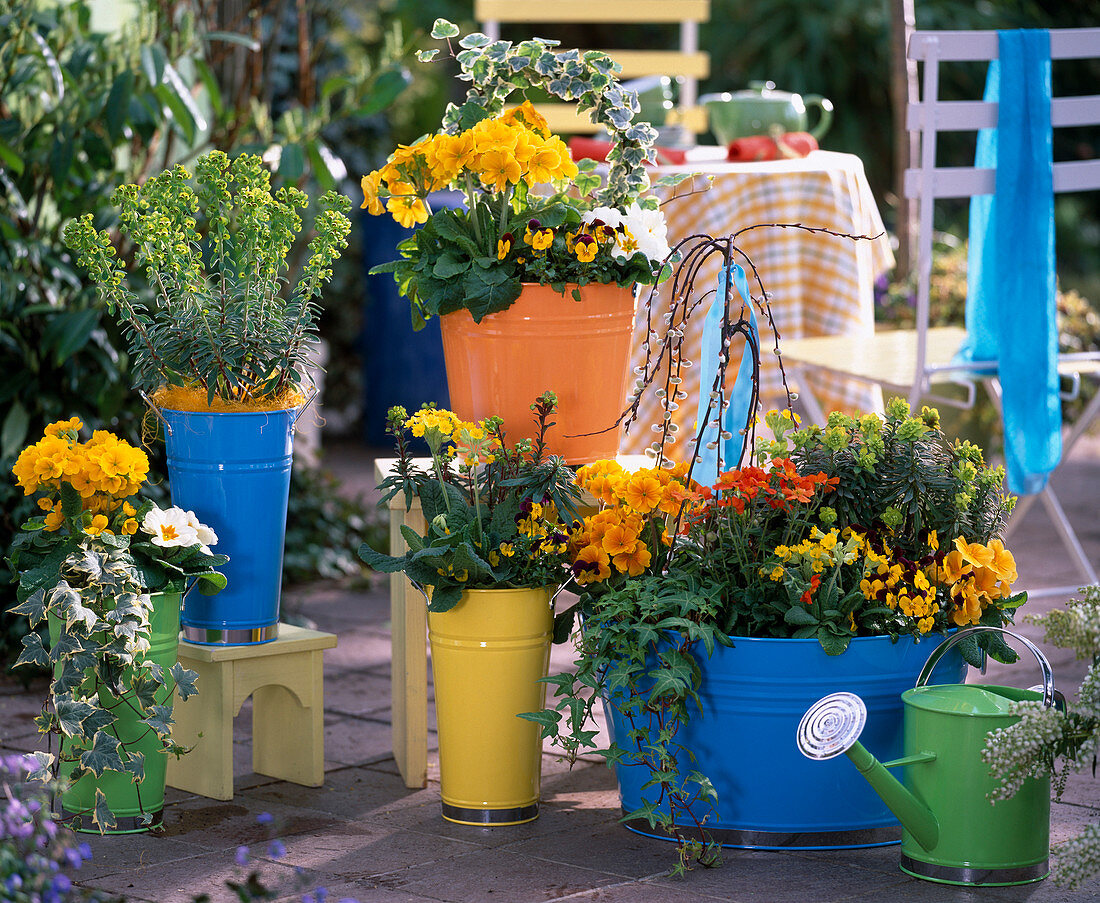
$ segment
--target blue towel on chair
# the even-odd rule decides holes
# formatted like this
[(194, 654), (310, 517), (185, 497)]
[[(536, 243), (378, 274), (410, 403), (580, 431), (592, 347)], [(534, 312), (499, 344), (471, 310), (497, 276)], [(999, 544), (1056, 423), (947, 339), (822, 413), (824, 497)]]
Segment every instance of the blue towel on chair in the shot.
[(967, 339), (956, 358), (965, 361), (996, 360), (1001, 383), (1008, 487), (1014, 493), (1031, 494), (1042, 490), (1061, 457), (1061, 409), (1057, 371), (1058, 337), (1056, 322), (1050, 48), (1047, 31), (1021, 30), (999, 32), (999, 58), (989, 65), (984, 100), (999, 102), (998, 128), (979, 132), (975, 166), (996, 169), (996, 193), (971, 199), (966, 317)]

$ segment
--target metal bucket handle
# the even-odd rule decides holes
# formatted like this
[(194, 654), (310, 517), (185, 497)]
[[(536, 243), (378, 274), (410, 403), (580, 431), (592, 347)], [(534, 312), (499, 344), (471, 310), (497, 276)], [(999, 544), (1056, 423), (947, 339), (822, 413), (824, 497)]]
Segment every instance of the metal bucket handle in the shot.
[(925, 685), (939, 661), (953, 645), (966, 638), (980, 633), (997, 632), (1017, 640), (1033, 653), (1042, 671), (1043, 686), (1034, 688), (1042, 692), (1044, 706), (1049, 707), (1055, 704), (1056, 696), (1061, 695), (1055, 689), (1053, 673), (1048, 660), (1039, 648), (1027, 638), (1012, 631), (999, 627), (979, 625), (960, 630), (941, 644), (932, 652), (917, 679), (915, 686), (920, 687)]

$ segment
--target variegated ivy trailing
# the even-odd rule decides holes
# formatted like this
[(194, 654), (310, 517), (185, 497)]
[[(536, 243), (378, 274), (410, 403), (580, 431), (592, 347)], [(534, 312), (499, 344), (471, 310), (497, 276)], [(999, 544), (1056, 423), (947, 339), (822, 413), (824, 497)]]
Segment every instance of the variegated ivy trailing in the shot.
[[(139, 708), (143, 724), (159, 737), (166, 755), (187, 752), (171, 740), (173, 685), (184, 700), (195, 693), (196, 674), (177, 663), (168, 671), (143, 656), (149, 645), (149, 625), (155, 599), (144, 590), (138, 569), (127, 548), (129, 538), (106, 534), (82, 537), (58, 569), (61, 578), (51, 587), (37, 590), (14, 610), (27, 616), (32, 625), (52, 616), (60, 632), (48, 651), (35, 631), (24, 636), (25, 648), (15, 665), (31, 664), (54, 669), (49, 704), (35, 720), (40, 733), (53, 735), (58, 745), (57, 752), (34, 752), (39, 767), (30, 779), (56, 779), (65, 764), (70, 782), (90, 773), (98, 778), (109, 772), (129, 773), (136, 783), (144, 778), (144, 755), (113, 731), (114, 710), (121, 705)], [(97, 787), (93, 812), (72, 814), (88, 818), (103, 831), (117, 826), (103, 791)]]
[[(459, 51), (453, 56), (460, 67), (459, 80), (473, 83), (462, 105), (449, 104), (443, 119), (444, 131), (453, 135), (475, 125), (479, 120), (502, 111), (508, 96), (531, 89), (543, 90), (560, 99), (576, 103), (578, 113), (591, 113), (592, 120), (607, 129), (613, 143), (607, 158), (609, 169), (596, 201), (604, 207), (625, 207), (651, 186), (644, 162), (652, 159), (657, 132), (649, 123), (632, 121), (639, 110), (637, 94), (618, 83), (620, 65), (602, 51), (556, 50), (558, 41), (534, 38), (517, 43), (503, 40), (494, 41), (482, 33), (471, 33), (458, 40)], [(430, 37), (449, 41), (461, 35), (458, 26), (444, 19), (436, 20)], [(438, 55), (438, 50), (418, 52), (420, 61), (431, 61)]]
[[(96, 430), (88, 441), (79, 441), (84, 425), (74, 418), (48, 425), (42, 438), (22, 451), (12, 471), (25, 494), (36, 496), (41, 515), (29, 518), (9, 549), (8, 560), (19, 579), (15, 612), (30, 622), (16, 666), (36, 666), (51, 670), (50, 691), (36, 723), (57, 751), (38, 751), (35, 778), (66, 776), (74, 782), (89, 774), (99, 778), (107, 772), (128, 773), (136, 783), (144, 778), (144, 739), (154, 733), (166, 755), (186, 752), (171, 740), (173, 685), (183, 700), (194, 694), (196, 674), (177, 663), (167, 670), (149, 657), (153, 606), (168, 603), (165, 594), (180, 593), (193, 581), (204, 594), (214, 594), (226, 586), (226, 577), (215, 569), (229, 560), (211, 550), (218, 536), (189, 513), (177, 508), (163, 509), (139, 495), (150, 468), (146, 453), (106, 431)], [(92, 811), (71, 813), (108, 831), (116, 822), (102, 791), (97, 786)], [(50, 624), (48, 647), (40, 631), (43, 622)], [(127, 729), (120, 729), (119, 713), (125, 713)]]

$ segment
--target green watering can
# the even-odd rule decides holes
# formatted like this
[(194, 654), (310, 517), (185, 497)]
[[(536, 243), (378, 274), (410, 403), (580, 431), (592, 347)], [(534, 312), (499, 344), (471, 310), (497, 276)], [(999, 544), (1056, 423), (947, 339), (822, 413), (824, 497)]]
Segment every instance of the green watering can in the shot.
[[(824, 760), (845, 753), (903, 824), (900, 870), (916, 877), (944, 884), (992, 886), (1025, 884), (1042, 880), (1049, 872), (1050, 777), (1028, 779), (1014, 797), (991, 805), (987, 795), (999, 784), (980, 757), (988, 732), (1011, 725), (1019, 719), (1006, 710), (1016, 700), (1042, 700), (1047, 707), (1065, 699), (1055, 690), (1051, 666), (1041, 651), (1026, 638), (1001, 628), (973, 627), (958, 631), (931, 654), (913, 688), (904, 692), (904, 757), (881, 764), (857, 740), (866, 719), (866, 706), (857, 695), (839, 692), (822, 698), (805, 713), (798, 728), (797, 740), (800, 750), (810, 759)], [(1026, 690), (977, 684), (925, 685), (934, 668), (948, 649), (967, 637), (992, 630), (1017, 639), (1035, 655), (1043, 672), (1043, 685)], [(886, 769), (905, 766), (905, 786)]]

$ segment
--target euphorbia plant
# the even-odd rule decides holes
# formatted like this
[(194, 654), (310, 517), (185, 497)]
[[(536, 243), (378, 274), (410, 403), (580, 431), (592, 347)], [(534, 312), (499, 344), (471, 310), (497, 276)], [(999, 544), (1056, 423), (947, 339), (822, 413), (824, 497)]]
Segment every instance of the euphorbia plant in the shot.
[[(202, 592), (218, 592), (227, 581), (215, 568), (229, 560), (209, 550), (218, 538), (190, 512), (174, 508), (164, 510), (137, 495), (150, 467), (145, 453), (108, 432), (96, 431), (86, 443), (79, 440), (80, 422), (74, 419), (48, 425), (42, 439), (22, 451), (13, 470), (26, 495), (37, 494), (42, 515), (30, 519), (12, 545), (9, 561), (19, 576), (15, 613), (27, 616), (31, 629), (23, 638), (24, 649), (15, 665), (33, 664), (53, 670), (48, 702), (36, 721), (40, 731), (66, 740), (59, 753), (37, 752), (38, 776), (57, 775), (64, 761), (74, 782), (89, 773), (123, 772), (139, 783), (144, 773), (144, 760), (133, 739), (123, 740), (114, 726), (120, 706), (135, 708), (149, 733), (157, 735), (166, 754), (186, 752), (171, 740), (173, 684), (183, 700), (194, 693), (195, 674), (177, 663), (167, 671), (143, 657), (150, 647), (151, 593), (183, 592), (195, 581)], [(103, 830), (116, 824), (102, 791), (97, 788), (93, 812), (85, 813)], [(36, 627), (49, 617), (53, 636), (48, 649)]]
[(150, 392), (165, 387), (198, 387), (210, 402), (217, 398), (226, 403), (281, 401), (301, 388), (315, 334), (322, 286), (331, 278), (332, 264), (348, 241), (350, 200), (331, 191), (321, 197), (307, 261), (295, 286), (285, 284), (289, 250), (304, 224), (299, 212), (309, 204), (305, 193), (291, 187), (272, 191), (270, 175), (259, 156), (245, 154), (232, 158), (217, 150), (198, 159), (194, 176), (180, 164), (140, 184), (122, 185), (112, 197), (120, 212), (120, 229), (135, 245), (135, 263), (154, 293), (152, 301), (127, 282), (126, 265), (117, 255), (108, 232), (95, 230), (90, 214), (69, 223), (64, 238), (88, 270), (110, 312), (117, 313), (127, 334), (137, 386)]

